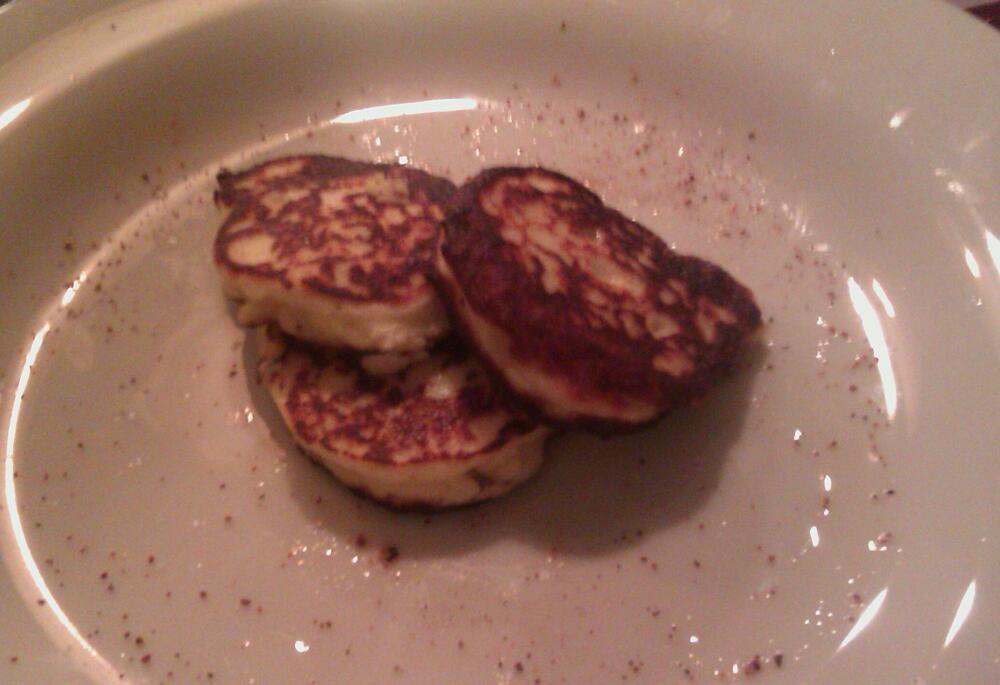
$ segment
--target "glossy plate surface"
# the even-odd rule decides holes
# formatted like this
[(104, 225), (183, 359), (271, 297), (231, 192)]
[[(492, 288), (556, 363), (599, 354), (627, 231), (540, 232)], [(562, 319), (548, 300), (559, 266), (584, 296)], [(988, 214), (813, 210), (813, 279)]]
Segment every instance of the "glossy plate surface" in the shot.
[[(506, 3), (275, 2), (170, 0), (111, 9), (59, 32), (0, 67), (0, 367), (3, 464), (0, 682), (455, 683), (763, 682), (768, 683), (996, 683), (999, 679), (1000, 400), (1000, 38), (944, 3), (544, 2), (518, 9)], [(604, 441), (576, 434), (552, 442), (550, 463), (525, 488), (484, 506), (431, 517), (391, 513), (349, 494), (295, 451), (246, 365), (255, 354), (222, 298), (209, 253), (218, 218), (210, 198), (217, 170), (301, 150), (412, 164), (460, 181), (488, 164), (539, 163), (570, 173), (682, 250), (716, 260), (755, 290), (769, 325), (739, 372), (704, 403), (639, 434)]]

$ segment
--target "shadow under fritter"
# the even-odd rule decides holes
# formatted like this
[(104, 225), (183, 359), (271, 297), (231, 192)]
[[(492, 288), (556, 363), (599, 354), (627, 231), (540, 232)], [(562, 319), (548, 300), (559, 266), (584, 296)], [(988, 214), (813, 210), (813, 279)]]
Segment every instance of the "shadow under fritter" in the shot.
[(517, 539), (543, 550), (579, 556), (604, 556), (636, 544), (641, 538), (689, 519), (703, 507), (717, 487), (725, 465), (742, 429), (755, 376), (762, 366), (766, 350), (759, 344), (745, 350), (733, 375), (714, 388), (700, 405), (676, 411), (646, 429), (627, 435), (604, 438), (576, 432), (552, 438), (546, 447), (548, 460), (536, 477), (506, 496), (482, 504), (434, 513), (394, 511), (352, 492), (302, 452), (293, 441), (266, 389), (256, 381), (257, 353), (253, 335), (247, 335), (242, 354), (250, 397), (256, 412), (286, 456), (285, 476), (289, 479), (292, 498), (308, 518), (348, 544), (362, 534), (370, 545), (393, 545), (409, 558), (443, 558), (463, 555), (502, 540)]

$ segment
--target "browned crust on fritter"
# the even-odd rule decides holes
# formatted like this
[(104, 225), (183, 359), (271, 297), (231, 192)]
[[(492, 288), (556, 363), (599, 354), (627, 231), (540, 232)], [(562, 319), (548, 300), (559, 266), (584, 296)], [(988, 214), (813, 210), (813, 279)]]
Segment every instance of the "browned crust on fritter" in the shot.
[[(511, 385), (501, 367), (492, 360), (481, 348), (471, 328), (460, 316), (452, 315), (452, 324), (455, 334), (474, 350), (480, 364), (492, 378), (495, 385), (504, 393), (510, 406), (517, 407), (518, 411), (537, 423), (547, 426), (553, 431), (552, 435), (557, 436), (574, 429), (581, 429), (607, 437), (638, 432), (651, 426), (660, 419), (661, 415), (655, 416), (646, 421), (635, 423), (603, 418), (577, 418), (566, 420), (552, 417), (547, 414), (538, 399), (521, 393)], [(432, 280), (443, 300), (449, 303), (461, 295), (452, 290), (454, 285), (436, 274)]]
[[(439, 218), (456, 187), (449, 181), (416, 169), (397, 165), (372, 163), (319, 155), (302, 155), (271, 160), (237, 173), (224, 169), (217, 176), (218, 187), (214, 196), (216, 204), (230, 210), (217, 235), (214, 246), (214, 258), (218, 266), (232, 273), (281, 283), (285, 287), (293, 287), (281, 260), (294, 260), (302, 250), (322, 250), (324, 243), (340, 239), (320, 214), (320, 192), (337, 184), (338, 179), (382, 172), (391, 178), (406, 180), (410, 201), (426, 209), (422, 216), (409, 217), (399, 226), (389, 227), (380, 219), (387, 206), (368, 197), (351, 208), (351, 221), (365, 226), (371, 233), (370, 243), (381, 256), (367, 273), (355, 264), (350, 270), (351, 288), (336, 285), (333, 274), (338, 262), (351, 262), (350, 258), (326, 256), (320, 258), (316, 274), (303, 280), (301, 285), (314, 292), (347, 301), (402, 303), (413, 297), (412, 280), (415, 275), (426, 275), (432, 268), (433, 251), (440, 228)], [(274, 262), (250, 265), (238, 263), (230, 257), (230, 248), (235, 242), (258, 233), (267, 233), (274, 241), (278, 254)], [(309, 191), (304, 197), (284, 203), (275, 214), (260, 200), (265, 192)], [(268, 170), (301, 162), (302, 168), (290, 174), (268, 178)], [(241, 188), (241, 183), (259, 183), (258, 189)]]
[[(387, 376), (372, 376), (364, 371), (358, 353), (314, 347), (288, 337), (269, 326), (268, 336), (279, 336), (285, 347), (278, 358), (261, 358), (259, 368), (265, 384), (290, 381), (283, 409), (291, 421), (290, 428), (303, 443), (320, 445), (349, 459), (392, 467), (405, 467), (423, 463), (467, 460), (499, 448), (515, 437), (531, 433), (538, 425), (508, 400), (478, 363), (470, 359), (468, 350), (453, 337), (438, 344), (431, 355), (446, 368), (472, 361), (471, 367), (458, 394), (448, 398), (432, 399), (424, 395), (425, 384), (407, 384), (404, 380), (406, 371)], [(437, 451), (432, 447), (457, 431), (463, 437), (469, 437), (469, 423), (480, 417), (498, 413), (507, 414), (507, 419), (491, 442), (474, 451)], [(330, 372), (351, 375), (356, 380), (339, 394), (331, 395), (318, 391), (320, 377)], [(369, 444), (362, 455), (347, 454), (331, 446), (338, 437)], [(393, 460), (392, 455), (414, 449), (420, 456), (401, 463)], [(358, 399), (366, 403), (362, 409), (353, 405)]]
[[(749, 335), (761, 326), (761, 314), (750, 291), (721, 268), (700, 258), (677, 254), (652, 232), (603, 204), (599, 197), (572, 179), (544, 169), (507, 167), (485, 170), (461, 187), (445, 221), (441, 250), (460, 293), (439, 277), (439, 288), (465, 338), (476, 344), (455, 303), (463, 295), (471, 309), (509, 335), (513, 359), (565, 379), (578, 395), (621, 405), (633, 398), (652, 403), (664, 412), (702, 397), (717, 377), (733, 365), (735, 354)], [(618, 315), (622, 294), (599, 284), (583, 269), (568, 267), (562, 271), (566, 292), (547, 292), (537, 271), (527, 267), (520, 251), (501, 237), (502, 219), (511, 216), (518, 203), (541, 199), (579, 235), (601, 236), (610, 256), (621, 268), (640, 274), (645, 288), (643, 296), (654, 310), (676, 321), (679, 331), (665, 339), (657, 339), (648, 331), (605, 322), (595, 325), (583, 300), (586, 289), (598, 289)], [(484, 192), (503, 179), (538, 172), (569, 186), (569, 192), (540, 193), (516, 187), (505, 195), (501, 219), (483, 209)], [(711, 343), (699, 334), (696, 320), (699, 302), (707, 301), (732, 313), (732, 322), (718, 322)], [(691, 370), (678, 376), (654, 369), (653, 359), (666, 350), (682, 354), (693, 362)], [(622, 428), (620, 421), (580, 417), (593, 428)], [(669, 304), (655, 295), (665, 289), (677, 297)], [(504, 379), (504, 370), (487, 359), (494, 372)], [(522, 397), (537, 408), (539, 398)], [(672, 287), (679, 280), (683, 289)], [(636, 257), (645, 254), (645, 264)]]

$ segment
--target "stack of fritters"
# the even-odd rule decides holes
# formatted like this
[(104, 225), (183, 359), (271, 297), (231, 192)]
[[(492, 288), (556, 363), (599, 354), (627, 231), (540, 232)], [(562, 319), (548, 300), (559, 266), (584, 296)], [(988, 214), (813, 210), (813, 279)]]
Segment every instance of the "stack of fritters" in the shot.
[(449, 181), (410, 168), (318, 156), (299, 156), (270, 161), (238, 174), (220, 173), (216, 200), (228, 213), (216, 239), (215, 256), (226, 294), (237, 302), (240, 323), (258, 326), (259, 372), (297, 444), (349, 486), (396, 507), (442, 508), (497, 497), (531, 476), (542, 463), (543, 442), (553, 428), (584, 427), (603, 432), (637, 427), (703, 395), (714, 380), (731, 366), (735, 353), (762, 320), (751, 292), (720, 268), (697, 258), (678, 255), (646, 228), (622, 216), (573, 179), (539, 168), (489, 168), (457, 189)]

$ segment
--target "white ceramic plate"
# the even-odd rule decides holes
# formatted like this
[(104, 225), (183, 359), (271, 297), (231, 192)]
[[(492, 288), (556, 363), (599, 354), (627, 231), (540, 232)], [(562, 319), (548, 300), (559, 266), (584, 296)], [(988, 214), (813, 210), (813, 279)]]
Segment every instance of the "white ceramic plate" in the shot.
[[(1000, 369), (1000, 36), (942, 3), (764, 2), (613, 3), (275, 2), (171, 0), (112, 9), (50, 36), (0, 68), (0, 251), (3, 464), (0, 680), (5, 683), (135, 682), (318, 683), (600, 683), (623, 682), (995, 683), (1000, 679), (998, 518)], [(637, 435), (604, 441), (576, 434), (553, 443), (550, 465), (514, 495), (480, 507), (429, 517), (392, 513), (352, 496), (295, 452), (244, 365), (252, 356), (220, 293), (208, 254), (217, 219), (210, 198), (217, 169), (301, 149), (409, 163), (460, 179), (487, 164), (539, 162), (572, 173), (676, 246), (722, 263), (755, 290), (769, 320), (764, 343), (710, 400)], [(400, 552), (390, 564), (379, 558), (388, 545)]]

